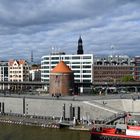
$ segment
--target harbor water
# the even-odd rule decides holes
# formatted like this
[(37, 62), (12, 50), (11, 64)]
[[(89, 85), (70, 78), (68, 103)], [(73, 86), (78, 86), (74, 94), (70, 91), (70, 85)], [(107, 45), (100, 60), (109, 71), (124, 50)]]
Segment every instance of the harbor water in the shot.
[(75, 131), (64, 129), (45, 128), (40, 127), (30, 126), (16, 125), (12, 124), (0, 123), (0, 140), (90, 140), (90, 133), (86, 131)]

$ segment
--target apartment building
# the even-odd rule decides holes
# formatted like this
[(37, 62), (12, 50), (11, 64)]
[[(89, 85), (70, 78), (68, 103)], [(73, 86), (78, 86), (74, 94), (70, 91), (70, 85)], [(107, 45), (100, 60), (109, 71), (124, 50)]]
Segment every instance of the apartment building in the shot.
[(29, 66), (27, 62), (28, 61), (22, 60), (11, 60), (8, 62), (9, 70), (9, 81), (15, 81), (19, 82), (20, 81), (29, 81)]

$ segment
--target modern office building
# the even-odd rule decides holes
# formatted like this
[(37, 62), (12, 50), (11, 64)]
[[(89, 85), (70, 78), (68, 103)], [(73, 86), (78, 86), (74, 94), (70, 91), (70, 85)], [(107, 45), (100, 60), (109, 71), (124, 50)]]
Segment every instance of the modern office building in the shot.
[[(74, 73), (74, 79), (75, 83), (92, 83), (93, 79), (93, 55), (91, 54), (83, 54), (67, 55), (64, 53), (52, 53), (54, 54), (47, 55), (42, 57), (41, 66), (41, 80), (44, 82), (49, 82), (50, 75), (50, 71), (62, 60), (69, 66)], [(83, 88), (80, 88), (81, 92), (82, 92)]]
[(136, 56), (135, 59), (135, 63), (134, 74), (134, 78), (136, 81), (140, 81), (140, 56)]
[(135, 62), (134, 58), (131, 58), (127, 56), (113, 55), (115, 56), (110, 55), (112, 56), (102, 57), (98, 57), (94, 58), (93, 77), (95, 83), (96, 82), (115, 82), (113, 83), (121, 81), (124, 76), (130, 75), (134, 76), (134, 72)]
[(23, 81), (29, 81), (29, 67), (28, 63), (24, 60), (11, 60), (8, 62), (9, 68), (9, 81), (18, 81), (16, 82)]

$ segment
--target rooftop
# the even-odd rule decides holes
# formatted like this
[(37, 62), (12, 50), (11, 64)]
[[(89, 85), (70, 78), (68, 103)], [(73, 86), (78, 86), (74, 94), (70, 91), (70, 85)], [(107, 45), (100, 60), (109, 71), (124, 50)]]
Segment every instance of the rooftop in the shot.
[(63, 62), (65, 61), (60, 61), (56, 66), (51, 72), (52, 73), (71, 73), (73, 71), (68, 67), (70, 66), (68, 66)]

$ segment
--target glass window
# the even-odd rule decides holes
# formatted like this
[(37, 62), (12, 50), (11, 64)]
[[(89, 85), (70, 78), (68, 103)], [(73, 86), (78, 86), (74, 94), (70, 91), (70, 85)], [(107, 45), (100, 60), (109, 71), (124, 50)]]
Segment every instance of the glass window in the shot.
[(83, 78), (91, 78), (91, 75), (83, 75)]
[(80, 59), (80, 56), (73, 56), (72, 58), (73, 60)]
[(84, 65), (83, 68), (91, 68), (91, 66), (89, 65)]
[(53, 57), (50, 59), (55, 60), (59, 60), (59, 57)]
[(45, 57), (44, 60), (49, 60), (49, 57)]
[(69, 57), (65, 57), (64, 56), (65, 60), (69, 60)]
[(72, 66), (72, 68), (80, 68), (80, 66)]
[(91, 70), (83, 70), (83, 73), (91, 73)]
[(83, 56), (83, 59), (91, 59), (91, 56)]

